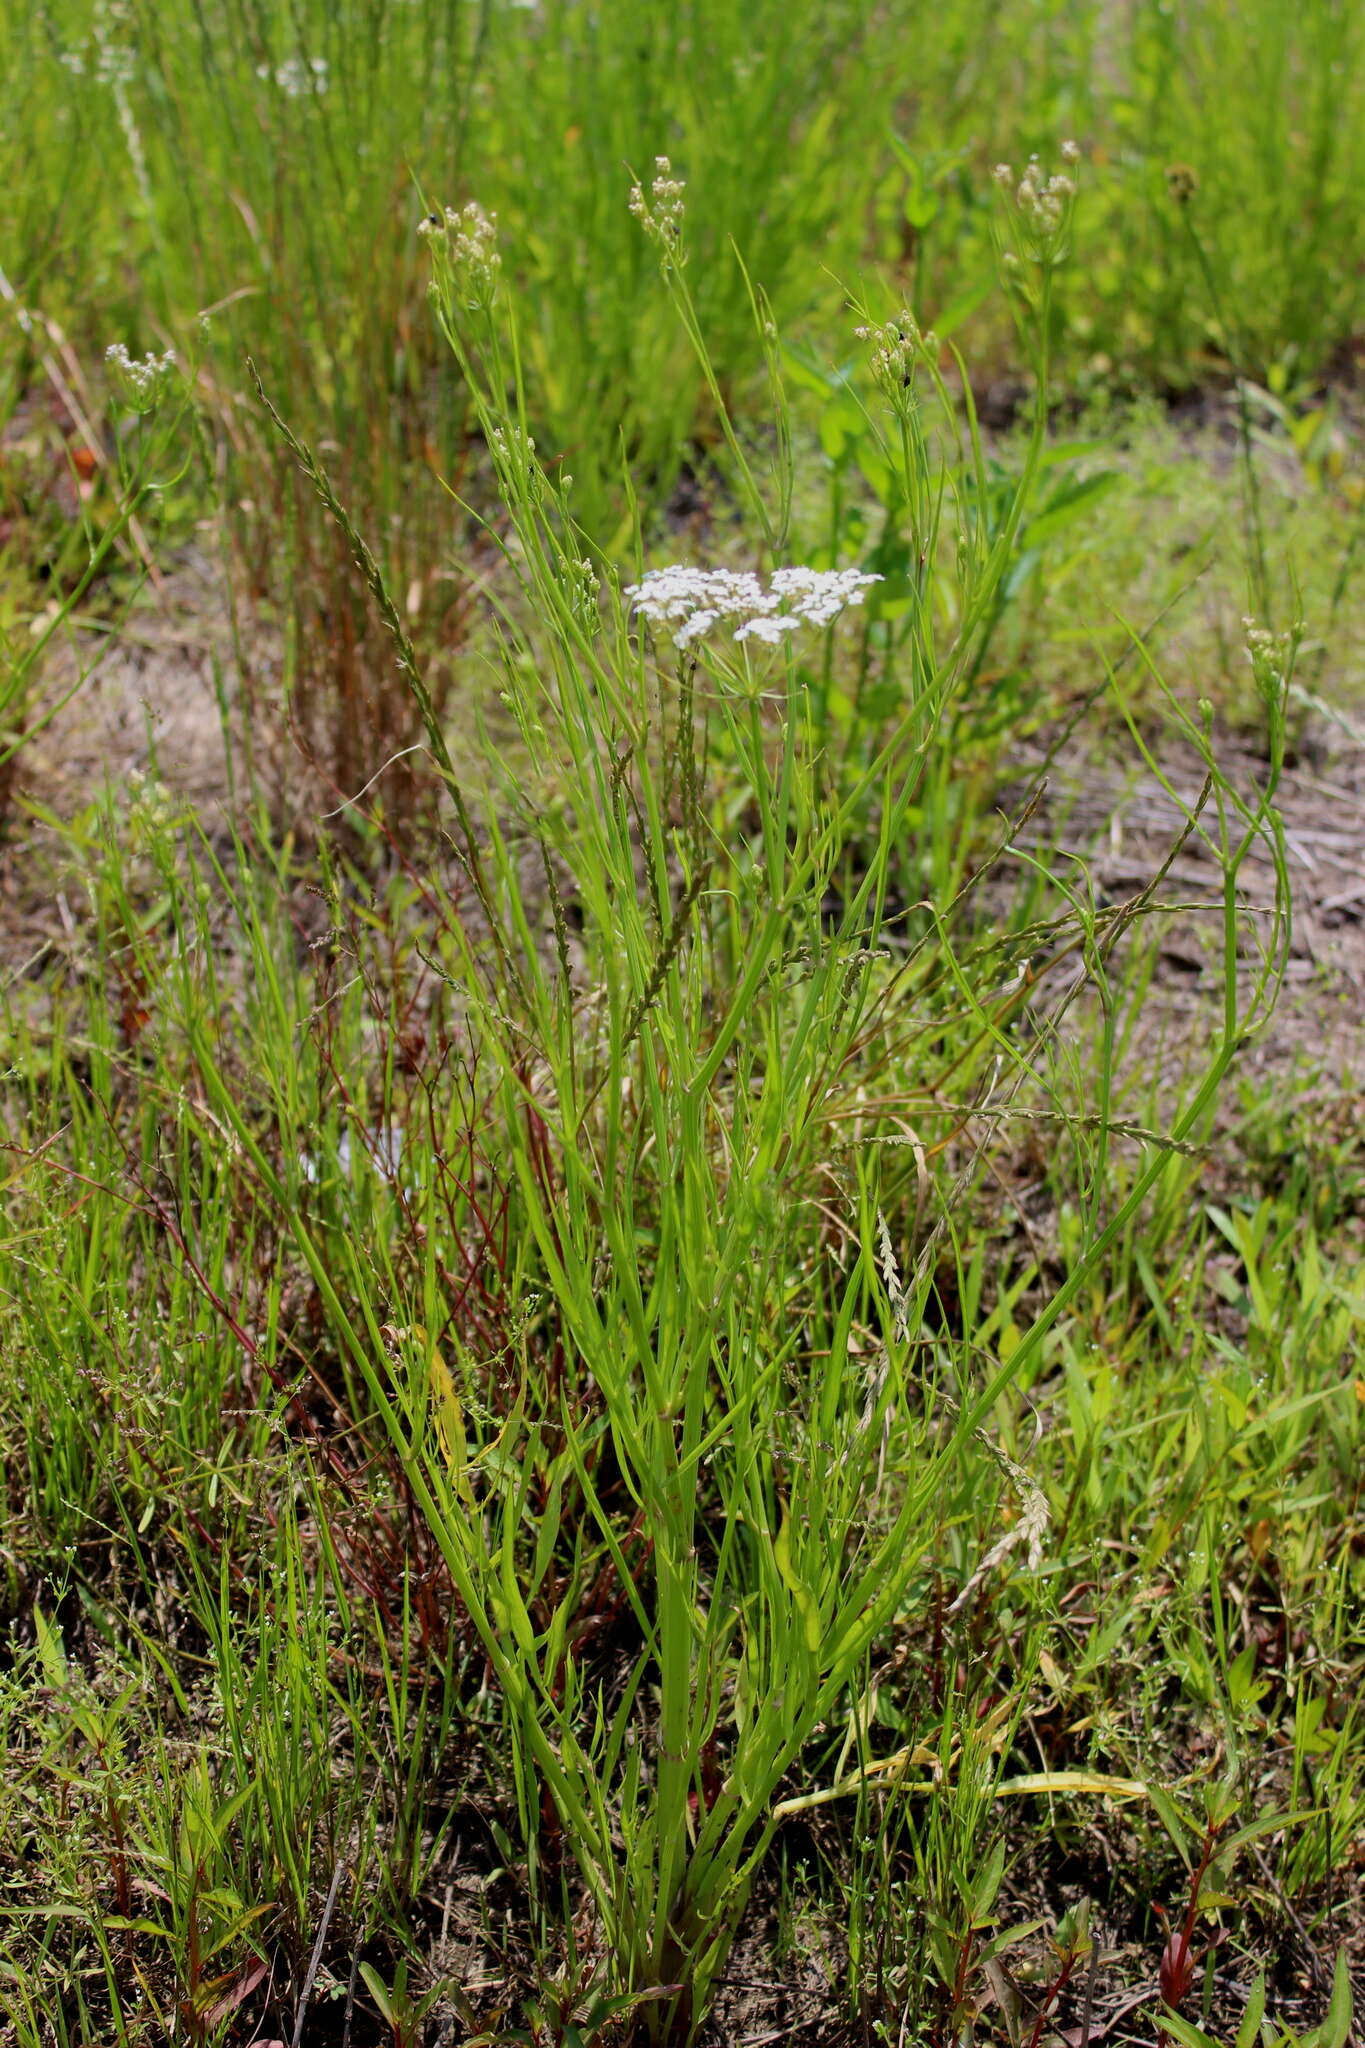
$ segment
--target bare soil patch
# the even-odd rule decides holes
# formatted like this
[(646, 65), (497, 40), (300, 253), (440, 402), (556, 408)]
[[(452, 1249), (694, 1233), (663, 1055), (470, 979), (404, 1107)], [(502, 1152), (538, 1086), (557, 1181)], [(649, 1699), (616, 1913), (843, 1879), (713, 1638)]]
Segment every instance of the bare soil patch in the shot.
[[(1283, 994), (1270, 1022), (1248, 1047), (1248, 1058), (1259, 1072), (1296, 1064), (1306, 1055), (1351, 1077), (1365, 1052), (1365, 751), (1323, 725), (1309, 730), (1284, 772), (1278, 795), (1291, 894), (1291, 924)], [(1033, 762), (1035, 776), (1049, 775), (1048, 795), (1027, 836), (1027, 844), (1074, 853), (1105, 898), (1119, 903), (1145, 888), (1179, 842), (1179, 851), (1167, 870), (1163, 898), (1191, 903), (1216, 901), (1220, 882), (1212, 854), (1196, 832), (1181, 837), (1200, 796), (1202, 769), (1192, 749), (1161, 749), (1161, 777), (1140, 765), (1126, 772), (1090, 752), (1070, 752), (1051, 765), (1040, 747)], [(1207, 1017), (1218, 971), (1219, 934), (1212, 916), (1193, 913), (1172, 921), (1162, 939), (1156, 974), (1161, 1010), (1197, 1020)], [(1245, 794), (1264, 782), (1268, 764), (1244, 739), (1219, 745), (1219, 760), (1234, 787)], [(1275, 896), (1275, 866), (1260, 842), (1248, 854), (1240, 875), (1243, 902), (1268, 909)]]

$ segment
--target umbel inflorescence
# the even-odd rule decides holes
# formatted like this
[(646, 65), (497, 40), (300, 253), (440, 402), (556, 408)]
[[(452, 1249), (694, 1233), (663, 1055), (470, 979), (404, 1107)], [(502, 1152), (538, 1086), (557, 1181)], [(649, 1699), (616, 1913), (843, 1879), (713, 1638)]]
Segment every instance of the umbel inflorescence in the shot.
[(492, 306), (498, 287), (501, 258), (497, 245), (496, 215), (487, 215), (477, 202), (470, 202), (461, 209), (446, 207), (441, 213), (431, 213), (420, 222), (417, 232), (432, 248), (435, 269), (433, 281), (438, 297), (447, 291), (470, 312), (486, 311)]
[(732, 630), (735, 641), (757, 640), (775, 646), (804, 626), (827, 627), (847, 606), (861, 604), (867, 589), (882, 578), (856, 570), (821, 571), (800, 566), (775, 569), (766, 587), (756, 573), (704, 569), (677, 565), (646, 572), (641, 582), (624, 590), (636, 616), (669, 628), (676, 646), (685, 647), (723, 621)]
[(174, 378), (176, 363), (174, 351), (159, 356), (151, 352), (142, 358), (133, 358), (124, 343), (113, 343), (105, 350), (105, 359), (111, 381), (125, 405), (135, 412), (151, 411)]

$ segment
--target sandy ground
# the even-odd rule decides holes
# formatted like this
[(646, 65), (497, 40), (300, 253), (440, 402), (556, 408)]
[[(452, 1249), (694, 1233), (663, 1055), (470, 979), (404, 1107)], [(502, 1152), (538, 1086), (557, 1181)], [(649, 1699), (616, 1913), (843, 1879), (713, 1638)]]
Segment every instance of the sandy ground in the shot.
[[(44, 688), (52, 699), (64, 692), (80, 665), (93, 664), (85, 682), (48, 727), (29, 743), (16, 766), (15, 791), (63, 817), (73, 817), (108, 784), (116, 791), (136, 775), (157, 774), (175, 793), (199, 807), (222, 801), (227, 789), (227, 758), (215, 676), (216, 667), (230, 696), (236, 693), (236, 674), (229, 618), (219, 573), (210, 559), (193, 553), (163, 580), (159, 594), (148, 592), (102, 654), (94, 636), (82, 635), (78, 646), (62, 648), (50, 665)], [(22, 819), (11, 820), (11, 836), (22, 836)]]
[[(1306, 1053), (1322, 1068), (1336, 1068), (1347, 1087), (1365, 1064), (1365, 750), (1322, 722), (1307, 728), (1284, 774), (1278, 797), (1291, 899), (1291, 924), (1282, 998), (1270, 1025), (1247, 1049), (1252, 1068), (1287, 1067)], [(1044, 807), (1022, 839), (1042, 853), (1057, 842), (1079, 858), (1097, 890), (1115, 904), (1131, 899), (1147, 885), (1178, 845), (1160, 894), (1167, 901), (1201, 902), (1219, 898), (1221, 874), (1198, 831), (1181, 838), (1204, 779), (1192, 749), (1162, 749), (1162, 766), (1169, 788), (1140, 763), (1126, 772), (1113, 761), (1067, 751), (1051, 769)], [(1210, 993), (1219, 973), (1217, 918), (1208, 914), (1172, 920), (1163, 937), (1156, 975), (1162, 1011), (1187, 1014), (1191, 1024), (1209, 1015)], [(1239, 874), (1243, 901), (1268, 908), (1274, 899), (1274, 865), (1264, 842), (1256, 841)], [(1244, 800), (1265, 781), (1266, 762), (1241, 742), (1219, 747), (1220, 764)], [(1211, 806), (1201, 820), (1207, 831), (1217, 830)], [(1040, 749), (1033, 766), (1039, 775), (1048, 768)]]

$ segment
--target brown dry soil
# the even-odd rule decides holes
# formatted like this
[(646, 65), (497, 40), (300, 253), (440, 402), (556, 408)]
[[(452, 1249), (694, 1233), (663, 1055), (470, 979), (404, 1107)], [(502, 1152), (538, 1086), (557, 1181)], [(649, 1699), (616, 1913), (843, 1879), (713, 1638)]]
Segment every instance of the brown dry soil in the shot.
[[(227, 766), (214, 677), (215, 661), (232, 673), (231, 635), (220, 580), (210, 560), (192, 553), (160, 584), (159, 591), (116, 631), (85, 685), (22, 755), (16, 785), (59, 815), (68, 815), (100, 793), (106, 781), (116, 791), (138, 775), (158, 774), (178, 796), (199, 807), (225, 799)], [(70, 657), (57, 663), (47, 686), (59, 691)], [(95, 645), (87, 639), (83, 651), (89, 660)]]
[[(108, 648), (83, 688), (21, 759), (0, 866), (0, 974), (41, 976), (43, 958), (74, 940), (80, 909), (62, 890), (55, 834), (25, 806), (26, 798), (62, 819), (76, 817), (107, 785), (120, 792), (153, 773), (173, 796), (194, 806), (210, 831), (229, 803), (229, 771), (214, 666), (233, 690), (232, 643), (212, 564), (192, 557), (165, 582), (160, 599)], [(1284, 992), (1273, 1018), (1245, 1055), (1259, 1079), (1283, 1090), (1329, 1088), (1349, 1122), (1360, 1121), (1365, 1071), (1365, 750), (1325, 724), (1301, 729), (1279, 796), (1294, 904)], [(1179, 840), (1201, 779), (1194, 757), (1162, 756), (1171, 791), (1142, 765), (1116, 767), (1112, 743), (1102, 760), (1073, 749), (1054, 762), (1015, 752), (1015, 787), (1001, 796), (1006, 809), (1047, 765), (1048, 793), (1028, 828), (1036, 845), (1063, 846), (1082, 858), (1100, 891), (1119, 902), (1147, 883)], [(794, 1926), (779, 1927), (775, 1897), (759, 1889), (730, 1960), (706, 2041), (709, 2048), (760, 2048), (789, 2038), (830, 2045), (873, 2040), (850, 2016), (839, 1995), (845, 1930), (818, 1900)], [(1093, 1982), (1066, 1994), (1046, 2035), (1071, 2047), (1149, 2040), (1158, 1951), (1117, 1920), (1095, 1925), (1105, 1959)], [(1339, 1896), (1334, 1930), (1310, 1942), (1287, 1909), (1269, 1938), (1278, 2016), (1304, 2025), (1322, 2014), (1332, 1943), (1345, 1937), (1353, 1953), (1358, 2013), (1365, 2009), (1365, 1915), (1359, 1901)], [(1152, 997), (1153, 1027), (1167, 1044), (1206, 1029), (1217, 972), (1208, 919), (1186, 918), (1168, 925)], [(1060, 1892), (1104, 1891), (1102, 1874), (1133, 1851), (1121, 1833), (1090, 1829), (1094, 1871), (1039, 1868), (1013, 1875), (1007, 1917), (1056, 1919)], [(1169, 868), (1167, 893), (1207, 901), (1216, 887), (1216, 869), (1192, 836)], [(1230, 1957), (1213, 1979), (1215, 2017), (1235, 2024), (1249, 1984), (1247, 1966)], [(1243, 740), (1222, 749), (1228, 771), (1243, 789), (1263, 777), (1265, 764)], [(471, 1984), (487, 1965), (476, 1938), (434, 1958)], [(819, 1828), (786, 1852), (813, 1871), (839, 1845)], [(1249, 901), (1270, 901), (1271, 863), (1257, 853), (1242, 877)], [(981, 2038), (996, 2038), (999, 2014), (988, 2014)]]
[[(1252, 1041), (1245, 1057), (1256, 1076), (1292, 1075), (1306, 1054), (1321, 1070), (1335, 1069), (1343, 1088), (1359, 1096), (1355, 1075), (1365, 1052), (1365, 750), (1323, 723), (1304, 728), (1288, 758), (1275, 804), (1283, 823), (1291, 905), (1290, 932), (1282, 995), (1266, 1027)], [(1053, 765), (1038, 748), (1034, 769), (1050, 783), (1042, 811), (1020, 843), (1041, 853), (1059, 846), (1079, 860), (1101, 898), (1117, 904), (1136, 897), (1163, 867), (1162, 901), (1206, 905), (1219, 899), (1222, 878), (1201, 832), (1184, 830), (1200, 798), (1203, 773), (1192, 749), (1162, 745), (1163, 782), (1141, 763), (1124, 773), (1107, 759), (1065, 750)], [(1220, 971), (1216, 917), (1193, 913), (1168, 922), (1159, 953), (1156, 981), (1160, 1012), (1169, 1033), (1209, 1015), (1210, 990)], [(1244, 801), (1251, 801), (1268, 774), (1264, 754), (1235, 738), (1215, 742), (1219, 767)], [(1275, 896), (1275, 867), (1263, 839), (1256, 839), (1239, 873), (1243, 904), (1265, 910), (1264, 932)], [(1203, 813), (1203, 832), (1216, 832), (1212, 807)]]

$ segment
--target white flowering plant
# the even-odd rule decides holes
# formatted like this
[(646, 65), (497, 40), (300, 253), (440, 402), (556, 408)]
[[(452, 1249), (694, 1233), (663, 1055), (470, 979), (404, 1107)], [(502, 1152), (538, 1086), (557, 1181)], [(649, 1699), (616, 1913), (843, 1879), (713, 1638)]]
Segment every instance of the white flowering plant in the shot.
[(668, 270), (680, 270), (686, 262), (684, 227), (686, 182), (674, 175), (670, 158), (661, 155), (655, 159), (655, 173), (647, 191), (639, 181), (632, 185), (629, 198), (629, 210), (658, 249), (662, 263)]
[(285, 98), (295, 100), (310, 97), (319, 97), (327, 91), (331, 77), (327, 58), (317, 55), (310, 57), (294, 55), (274, 65), (263, 63), (257, 66), (256, 76), (273, 84)]
[(125, 344), (116, 341), (106, 349), (105, 362), (113, 393), (129, 411), (140, 414), (154, 413), (172, 389), (176, 371), (175, 351), (167, 351), (160, 355), (150, 352), (138, 358), (132, 356)]
[(487, 215), (476, 200), (459, 209), (448, 207), (424, 215), (417, 230), (431, 252), (433, 268), (433, 297), (447, 315), (457, 306), (470, 313), (490, 313), (497, 293), (501, 260), (497, 244), (496, 216)]
[[(480, 1413), (481, 1361), (439, 1341), (437, 1174), (412, 1177), (413, 1243), (379, 1273), (353, 1234), (316, 1235), (222, 1079), (211, 1098), (292, 1230), (339, 1348), (385, 1430), (502, 1700), (528, 1884), (543, 1887), (546, 1827), (583, 1888), (617, 1994), (639, 2002), (638, 2031), (658, 2044), (697, 2038), (762, 1856), (801, 1801), (782, 1798), (787, 1772), (865, 1691), (867, 1668), (936, 1570), (943, 1492), (986, 1455), (1012, 1495), (1011, 1520), (959, 1572), (964, 1607), (1008, 1569), (1027, 1583), (1046, 1567), (1050, 1505), (1024, 1459), (979, 1435), (1149, 1199), (1175, 1150), (1187, 1149), (1281, 968), (1282, 918), (1247, 974), (1236, 876), (1252, 845), (1276, 847), (1271, 785), (1244, 800), (1225, 788), (1208, 841), (1223, 880), (1228, 1003), (1220, 1038), (1164, 1138), (1150, 1132), (1116, 1203), (1095, 1202), (1007, 1355), (953, 1351), (950, 1388), (925, 1363), (949, 1342), (927, 1319), (935, 1267), (991, 1128), (1029, 1090), (1054, 1115), (1074, 1063), (1052, 1044), (1080, 982), (1029, 1032), (1027, 977), (994, 988), (992, 945), (960, 953), (950, 926), (963, 894), (921, 847), (941, 827), (953, 860), (989, 858), (940, 802), (957, 774), (954, 708), (976, 685), (1042, 461), (1046, 389), (1020, 472), (997, 502), (976, 441), (966, 454), (927, 429), (917, 387), (944, 401), (930, 339), (896, 321), (865, 323), (888, 489), (884, 545), (857, 565), (783, 563), (791, 488), (766, 497), (727, 426), (737, 491), (763, 509), (769, 569), (644, 564), (623, 588), (573, 523), (570, 480), (535, 447), (517, 321), (490, 217), (468, 207), (432, 228), (434, 302), (472, 401), (501, 504), (488, 533), (508, 574), (487, 616), (510, 720), (480, 829), (380, 568), (328, 498), (387, 618), (455, 809), (469, 919), (447, 943), (490, 1182), (513, 1227), (517, 1297), (537, 1304), (508, 1337), (498, 1369), (520, 1389), (499, 1421)], [(1123, 1001), (1112, 960), (1146, 899), (1101, 909), (1067, 880), (1058, 951), (1092, 987), (1106, 1048)], [(845, 618), (860, 611), (864, 643), (898, 693), (831, 773), (829, 704)], [(911, 1268), (882, 1219), (884, 1194), (915, 1180), (941, 1207)], [(891, 1044), (917, 1028), (950, 1044), (912, 1067), (913, 1094), (889, 1081)], [(1102, 1172), (1114, 1118), (1086, 1103), (1066, 1128)], [(583, 1610), (609, 1601), (628, 1648), (602, 1664)], [(842, 1212), (837, 1260), (800, 1236), (811, 1210)], [(878, 616), (894, 549), (903, 563), (896, 617)], [(772, 690), (697, 687), (752, 668)], [(541, 929), (519, 848), (544, 879)], [(668, 288), (687, 318), (685, 287), (669, 252)], [(388, 1300), (423, 1296), (396, 1319)]]
[(684, 649), (722, 625), (736, 643), (755, 642), (777, 647), (806, 627), (827, 629), (848, 607), (861, 605), (868, 591), (882, 579), (877, 575), (852, 569), (837, 571), (794, 566), (777, 568), (766, 584), (753, 572), (705, 569), (677, 565), (648, 571), (639, 583), (627, 586), (622, 594), (637, 619), (667, 629), (676, 647)]
[(1040, 382), (1047, 378), (1046, 352), (1050, 344), (1054, 279), (1069, 254), (1077, 200), (1081, 153), (1079, 145), (1069, 138), (1060, 144), (1061, 169), (1048, 173), (1037, 154), (1031, 156), (1020, 174), (1004, 162), (995, 165), (993, 177), (1002, 195), (1003, 232), (996, 237), (1002, 273), (1015, 301), (1021, 338), (1028, 342)]

